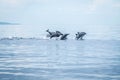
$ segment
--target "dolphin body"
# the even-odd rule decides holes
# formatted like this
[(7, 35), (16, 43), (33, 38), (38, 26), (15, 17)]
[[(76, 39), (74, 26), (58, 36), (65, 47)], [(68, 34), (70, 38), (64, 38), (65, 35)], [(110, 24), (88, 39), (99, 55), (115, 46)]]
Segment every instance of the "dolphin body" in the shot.
[(60, 31), (52, 32), (49, 31), (49, 29), (45, 31), (49, 33), (50, 34), (46, 36), (51, 38), (49, 39), (52, 39), (54, 37), (60, 37), (60, 35), (63, 35)]
[(84, 32), (77, 32), (76, 37), (77, 40), (80, 40), (78, 39), (83, 40), (83, 37), (87, 34)]
[(61, 40), (66, 40), (68, 35), (70, 34), (63, 34), (60, 39)]

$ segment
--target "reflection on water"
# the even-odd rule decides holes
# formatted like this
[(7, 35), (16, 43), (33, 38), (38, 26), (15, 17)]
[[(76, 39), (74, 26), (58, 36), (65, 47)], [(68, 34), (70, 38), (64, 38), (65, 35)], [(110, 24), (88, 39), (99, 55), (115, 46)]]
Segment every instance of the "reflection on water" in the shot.
[(65, 41), (53, 40), (1, 40), (0, 43), (0, 80), (120, 80), (120, 54), (119, 55), (120, 49), (120, 41), (100, 40), (87, 40), (81, 41), (69, 40)]

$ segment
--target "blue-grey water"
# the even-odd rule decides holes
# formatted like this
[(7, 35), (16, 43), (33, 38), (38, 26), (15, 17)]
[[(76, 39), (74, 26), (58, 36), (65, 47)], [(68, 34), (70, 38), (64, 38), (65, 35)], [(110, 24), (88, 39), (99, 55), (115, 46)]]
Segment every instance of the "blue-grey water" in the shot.
[(0, 40), (0, 80), (120, 80), (120, 41), (118, 40), (103, 40), (87, 39), (82, 41), (70, 40), (63, 41), (57, 40)]

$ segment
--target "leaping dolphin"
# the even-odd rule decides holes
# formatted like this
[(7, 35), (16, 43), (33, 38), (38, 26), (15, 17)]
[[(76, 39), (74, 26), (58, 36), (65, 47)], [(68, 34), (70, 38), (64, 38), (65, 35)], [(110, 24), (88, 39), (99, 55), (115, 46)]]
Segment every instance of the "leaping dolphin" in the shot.
[(70, 34), (63, 34), (60, 39), (61, 40), (66, 40), (68, 35)]
[(81, 39), (82, 40), (83, 40), (83, 36), (87, 35), (86, 34), (85, 32), (77, 32), (76, 37), (77, 40)]
[(63, 35), (60, 31), (52, 32), (49, 31), (49, 29), (45, 31), (49, 33), (50, 34), (46, 36), (50, 37), (50, 39), (54, 37), (60, 37), (58, 36)]

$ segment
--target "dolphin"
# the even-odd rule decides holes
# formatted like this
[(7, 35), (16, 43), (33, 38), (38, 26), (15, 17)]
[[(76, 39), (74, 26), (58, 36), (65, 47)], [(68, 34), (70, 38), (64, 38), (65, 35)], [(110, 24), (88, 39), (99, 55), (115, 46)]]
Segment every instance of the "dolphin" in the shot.
[(83, 36), (87, 35), (86, 34), (85, 32), (77, 32), (76, 37), (77, 40), (80, 40), (78, 39), (83, 40)]
[(49, 39), (52, 39), (54, 37), (60, 37), (60, 35), (63, 35), (60, 31), (52, 32), (49, 31), (49, 29), (45, 31), (49, 33), (50, 34), (46, 36), (51, 38)]
[(60, 39), (61, 40), (66, 40), (68, 35), (70, 34), (63, 34)]

